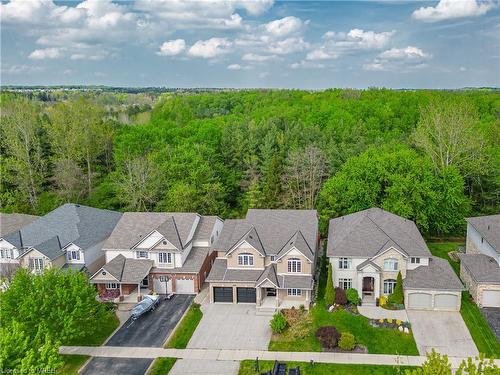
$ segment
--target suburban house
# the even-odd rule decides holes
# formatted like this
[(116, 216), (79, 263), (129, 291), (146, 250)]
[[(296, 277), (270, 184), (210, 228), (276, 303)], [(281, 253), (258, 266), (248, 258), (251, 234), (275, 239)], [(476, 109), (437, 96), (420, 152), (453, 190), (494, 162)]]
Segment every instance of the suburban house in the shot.
[(102, 251), (103, 242), (108, 237), (122, 215), (113, 211), (100, 209), (74, 204), (65, 204), (24, 226), (2, 237), (3, 246), (10, 246), (13, 253), (18, 254), (16, 258), (19, 262), (21, 267), (28, 268), (34, 272), (40, 273), (49, 268), (69, 268), (79, 271), (94, 272), (104, 264), (104, 255)]
[(374, 304), (379, 297), (391, 294), (395, 288), (398, 272), (402, 274), (405, 303), (407, 309), (445, 310), (459, 311), (463, 286), (446, 260), (432, 256), (424, 240), (414, 222), (378, 208), (372, 208), (330, 220), (327, 252), (332, 268), (334, 285), (345, 289), (356, 288), (364, 304)]
[(217, 258), (207, 279), (209, 283), (210, 299), (211, 303), (252, 303), (263, 309), (275, 309), (304, 306), (308, 308), (312, 298), (316, 257), (319, 239), (317, 211), (313, 210), (287, 210), (249, 209), (245, 219), (226, 220), (219, 240), (215, 243), (214, 248), (217, 252)]
[(197, 294), (209, 272), (215, 257), (211, 247), (221, 233), (224, 221), (215, 216), (202, 216), (195, 213), (126, 212), (122, 217), (103, 246), (106, 259), (106, 263), (90, 278), (90, 282), (96, 284), (102, 299), (116, 299), (127, 302), (140, 300), (144, 294), (156, 293), (161, 294)]
[(467, 229), (466, 254), (460, 254), (460, 275), (473, 298), (480, 307), (500, 307), (500, 214), (495, 215), (467, 218)]
[(19, 255), (19, 251), (14, 245), (3, 239), (3, 237), (13, 232), (17, 231), (24, 226), (39, 218), (38, 216), (14, 213), (10, 214), (0, 213), (0, 277), (8, 277), (14, 273), (19, 266), (19, 262), (17, 258)]

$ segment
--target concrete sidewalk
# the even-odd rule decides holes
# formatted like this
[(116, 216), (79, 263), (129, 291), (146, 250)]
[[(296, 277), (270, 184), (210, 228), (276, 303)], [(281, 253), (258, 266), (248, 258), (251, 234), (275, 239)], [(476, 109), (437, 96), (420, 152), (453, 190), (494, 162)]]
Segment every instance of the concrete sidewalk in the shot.
[[(72, 346), (61, 346), (59, 350), (59, 354), (73, 355), (77, 354), (98, 357), (131, 358), (149, 358), (170, 357), (183, 359), (219, 361), (238, 361), (258, 358), (262, 360), (294, 361), (307, 362), (312, 361), (325, 363), (358, 364), (387, 365), (419, 366), (426, 361), (426, 357), (422, 356), (406, 356), (371, 354), (347, 353), (307, 352), (274, 352), (258, 350), (201, 349), (174, 349), (152, 348), (130, 347), (94, 347)], [(460, 357), (448, 357), (453, 368), (457, 368), (464, 358)], [(500, 366), (500, 360), (496, 359), (495, 363)]]

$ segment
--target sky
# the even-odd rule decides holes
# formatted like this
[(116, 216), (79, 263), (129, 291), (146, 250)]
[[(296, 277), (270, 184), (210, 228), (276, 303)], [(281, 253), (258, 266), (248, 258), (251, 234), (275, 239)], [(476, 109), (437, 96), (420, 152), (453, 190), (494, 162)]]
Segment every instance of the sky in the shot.
[(448, 88), (500, 86), (500, 0), (380, 1), (319, 1), (225, 0), (187, 1), (179, 0), (142, 0), (128, 1), (92, 0), (63, 2), (48, 0), (11, 0), (0, 4), (1, 30), (1, 85), (54, 85), (93, 84), (115, 86), (274, 88), (322, 89), (331, 87)]

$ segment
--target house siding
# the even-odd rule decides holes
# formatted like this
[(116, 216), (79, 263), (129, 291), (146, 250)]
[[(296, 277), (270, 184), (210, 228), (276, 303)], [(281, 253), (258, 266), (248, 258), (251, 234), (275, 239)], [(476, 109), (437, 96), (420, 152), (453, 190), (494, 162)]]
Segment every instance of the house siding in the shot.
[[(250, 245), (248, 243), (244, 242), (237, 248), (229, 254), (227, 256), (227, 267), (230, 268), (258, 269), (264, 269), (265, 262), (265, 258), (254, 248)], [(238, 255), (243, 253), (248, 253), (253, 255), (254, 266), (244, 266), (238, 265)]]
[(292, 258), (301, 259), (301, 274), (312, 275), (312, 263), (304, 256), (300, 252), (296, 250), (291, 250), (289, 253), (277, 261), (277, 274), (288, 274), (288, 260)]
[(481, 240), (483, 238), (479, 232), (469, 223), (467, 225), (466, 254), (483, 254), (491, 257), (497, 261), (500, 266), (500, 256), (497, 252), (484, 238), (482, 242)]

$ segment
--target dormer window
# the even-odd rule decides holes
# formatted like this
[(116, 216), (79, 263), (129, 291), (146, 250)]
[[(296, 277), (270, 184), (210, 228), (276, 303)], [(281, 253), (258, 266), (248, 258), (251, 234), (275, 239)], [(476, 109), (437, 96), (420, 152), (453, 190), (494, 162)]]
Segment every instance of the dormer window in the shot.
[(172, 263), (172, 255), (171, 253), (161, 252), (158, 254), (159, 258), (159, 263), (168, 263), (168, 264)]
[(163, 240), (162, 243), (163, 245), (167, 245), (169, 243), (165, 240)]
[(271, 262), (274, 262), (276, 257), (273, 255), (271, 255), (270, 258)]
[(420, 258), (416, 257), (411, 257), (411, 263), (414, 264), (420, 264)]
[(254, 263), (253, 254), (243, 253), (238, 255), (238, 265), (243, 266), (253, 266)]
[(80, 260), (80, 251), (78, 250), (71, 250), (67, 252), (67, 257), (68, 261), (71, 261)]
[(148, 252), (146, 251), (137, 251), (136, 254), (137, 259), (142, 259), (140, 258), (148, 259)]
[(296, 258), (290, 258), (288, 261), (288, 273), (300, 273), (301, 271), (301, 260)]
[(393, 258), (388, 258), (384, 260), (384, 270), (387, 271), (397, 271), (398, 269), (398, 263), (397, 259)]

